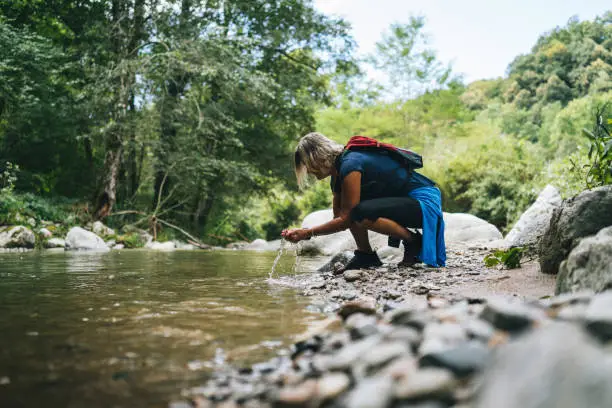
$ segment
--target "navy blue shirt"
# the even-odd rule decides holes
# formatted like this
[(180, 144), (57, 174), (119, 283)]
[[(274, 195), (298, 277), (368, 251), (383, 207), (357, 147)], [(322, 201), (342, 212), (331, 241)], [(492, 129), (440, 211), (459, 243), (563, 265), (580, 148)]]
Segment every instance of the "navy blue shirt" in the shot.
[(333, 191), (339, 193), (344, 179), (350, 172), (357, 171), (361, 172), (361, 201), (376, 198), (406, 196), (411, 191), (417, 188), (436, 185), (435, 183), (424, 176), (414, 171), (410, 172), (396, 160), (389, 156), (386, 151), (347, 151), (337, 159), (336, 166), (339, 174), (337, 178), (332, 177), (331, 186)]

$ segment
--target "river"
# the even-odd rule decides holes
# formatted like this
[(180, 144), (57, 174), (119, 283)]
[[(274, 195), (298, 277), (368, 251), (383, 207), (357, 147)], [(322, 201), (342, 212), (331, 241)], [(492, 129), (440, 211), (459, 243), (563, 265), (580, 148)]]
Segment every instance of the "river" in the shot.
[[(276, 254), (239, 251), (193, 251), (159, 252), (131, 250), (105, 253), (58, 252), (50, 251), (0, 254), (0, 407), (167, 407), (168, 402), (180, 398), (182, 391), (205, 382), (214, 368), (227, 363), (246, 365), (270, 357), (323, 315), (308, 311), (308, 300), (292, 289), (271, 285), (266, 281)], [(281, 274), (293, 273), (294, 256), (283, 256), (277, 269)]]

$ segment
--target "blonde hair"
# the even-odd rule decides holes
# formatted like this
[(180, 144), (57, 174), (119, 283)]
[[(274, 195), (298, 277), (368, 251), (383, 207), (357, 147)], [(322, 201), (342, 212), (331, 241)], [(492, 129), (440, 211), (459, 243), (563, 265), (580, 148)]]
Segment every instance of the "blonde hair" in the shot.
[(336, 158), (343, 150), (343, 146), (331, 140), (320, 133), (314, 132), (306, 135), (301, 138), (296, 148), (294, 160), (296, 177), (300, 188), (304, 187), (306, 183), (306, 177), (308, 173), (316, 172), (325, 173), (330, 172), (333, 166)]

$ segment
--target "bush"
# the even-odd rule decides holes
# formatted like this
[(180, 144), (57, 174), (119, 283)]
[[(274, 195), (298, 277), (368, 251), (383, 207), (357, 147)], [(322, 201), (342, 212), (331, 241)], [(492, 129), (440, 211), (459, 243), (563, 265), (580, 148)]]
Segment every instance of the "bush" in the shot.
[(535, 146), (527, 142), (518, 142), (511, 138), (499, 136), (479, 146), (475, 146), (448, 161), (438, 180), (443, 192), (445, 211), (468, 212), (486, 220), (503, 230), (510, 226), (535, 198), (538, 189), (534, 188), (533, 180), (537, 177), (541, 166)]

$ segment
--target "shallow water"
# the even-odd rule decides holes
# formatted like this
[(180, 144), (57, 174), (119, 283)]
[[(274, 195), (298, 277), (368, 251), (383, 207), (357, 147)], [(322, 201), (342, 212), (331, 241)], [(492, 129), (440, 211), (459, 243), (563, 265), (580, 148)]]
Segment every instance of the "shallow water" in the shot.
[[(292, 289), (270, 284), (266, 281), (276, 254), (236, 251), (207, 252), (203, 251), (155, 252), (132, 250), (106, 253), (44, 252), (0, 254), (0, 407), (165, 407), (169, 401), (180, 398), (181, 390), (204, 383), (215, 366), (227, 363), (245, 365), (272, 356), (276, 350), (290, 343), (293, 336), (306, 330), (309, 324), (323, 317), (307, 311), (308, 301)], [(279, 274), (291, 272), (294, 266), (294, 256), (284, 256), (276, 269)]]

